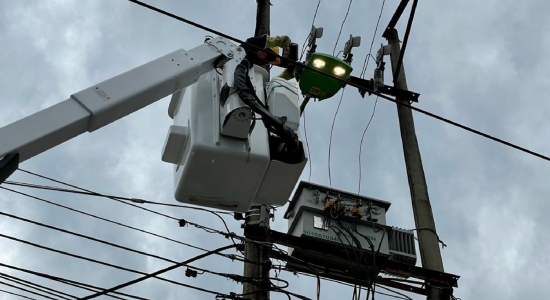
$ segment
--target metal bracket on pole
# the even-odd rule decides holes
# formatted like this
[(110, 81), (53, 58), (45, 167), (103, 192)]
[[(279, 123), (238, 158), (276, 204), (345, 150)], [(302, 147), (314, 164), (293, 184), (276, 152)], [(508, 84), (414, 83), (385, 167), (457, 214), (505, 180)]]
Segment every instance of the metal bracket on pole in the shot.
[(412, 91), (400, 89), (395, 87), (382, 84), (377, 86), (374, 79), (364, 79), (357, 77), (351, 76), (348, 80), (348, 82), (365, 87), (365, 89), (358, 89), (363, 98), (364, 98), (367, 93), (371, 95), (373, 91), (376, 91), (386, 95), (393, 96), (397, 98), (410, 101), (417, 102), (420, 94)]
[[(453, 287), (458, 287), (458, 281), (460, 276), (453, 274), (428, 269), (421, 267), (406, 264), (387, 258), (377, 258), (377, 264), (383, 272), (399, 277), (412, 278), (422, 280), (432, 285), (444, 288), (447, 291), (451, 291)], [(286, 233), (276, 231), (270, 229), (268, 234), (270, 238), (265, 241), (272, 243), (297, 249), (301, 249), (307, 251), (320, 251), (321, 248), (323, 253), (333, 255), (344, 255), (343, 249), (336, 246), (328, 246), (325, 242), (312, 239), (305, 237), (299, 237)], [(296, 271), (308, 273), (313, 275), (320, 274), (324, 278), (330, 278), (350, 283), (367, 281), (363, 278), (352, 277), (346, 270), (341, 270), (329, 267), (310, 264), (311, 269), (301, 264), (292, 264), (291, 268)], [(377, 283), (410, 292), (426, 295), (427, 289), (423, 282), (414, 282), (415, 284), (422, 283), (422, 286), (405, 285), (391, 280), (391, 278), (377, 278)], [(248, 233), (247, 237), (252, 238), (266, 235), (266, 230), (258, 227), (250, 227)], [(288, 261), (288, 255), (283, 255), (273, 250), (272, 257), (274, 258)]]
[[(412, 8), (411, 9), (410, 14), (405, 33), (404, 39), (402, 44), (401, 49), (400, 55), (397, 64), (397, 70), (394, 74), (393, 82), (396, 82), (400, 72), (403, 59), (404, 55), (407, 45), (410, 32), (416, 9), (419, 0), (413, 0)], [(387, 39), (391, 33), (391, 30), (395, 29), (395, 26), (399, 20), (405, 9), (409, 1), (410, 0), (402, 0), (391, 19), (382, 36)]]
[(389, 30), (394, 29), (401, 16), (405, 9), (409, 1), (410, 0), (402, 0), (399, 5), (391, 19), (386, 28), (386, 29), (382, 35), (382, 37), (387, 38), (388, 34), (389, 34)]
[(269, 209), (270, 208), (265, 205), (262, 205), (258, 206), (254, 206), (247, 212), (246, 213), (246, 224), (252, 226), (252, 225), (269, 228)]

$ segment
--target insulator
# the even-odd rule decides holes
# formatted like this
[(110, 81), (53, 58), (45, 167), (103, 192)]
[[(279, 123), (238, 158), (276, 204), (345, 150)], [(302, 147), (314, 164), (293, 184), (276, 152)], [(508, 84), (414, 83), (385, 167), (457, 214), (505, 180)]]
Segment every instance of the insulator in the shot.
[(377, 67), (374, 71), (374, 85), (376, 89), (384, 85), (383, 80), (383, 72), (378, 68)]

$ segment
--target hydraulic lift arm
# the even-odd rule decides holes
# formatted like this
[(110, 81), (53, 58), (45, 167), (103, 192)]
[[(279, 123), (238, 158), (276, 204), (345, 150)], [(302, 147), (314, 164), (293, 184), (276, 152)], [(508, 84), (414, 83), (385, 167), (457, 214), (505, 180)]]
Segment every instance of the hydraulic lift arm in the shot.
[(69, 99), (6, 126), (0, 129), (0, 184), (17, 168), (17, 164), (75, 137), (87, 131), (92, 132), (182, 89), (196, 82), (200, 76), (214, 68), (214, 63), (222, 59), (232, 59), (238, 46), (223, 37), (217, 37), (207, 41), (202, 45), (187, 51), (180, 49), (143, 65), (71, 95)]

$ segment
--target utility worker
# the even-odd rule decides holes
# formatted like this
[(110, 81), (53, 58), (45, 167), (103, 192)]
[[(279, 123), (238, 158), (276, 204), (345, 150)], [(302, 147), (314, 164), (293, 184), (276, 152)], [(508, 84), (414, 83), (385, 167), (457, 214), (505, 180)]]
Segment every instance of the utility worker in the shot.
[[(268, 109), (257, 96), (252, 83), (249, 78), (248, 73), (254, 64), (261, 66), (274, 62), (277, 58), (275, 51), (269, 48), (277, 46), (283, 48), (283, 57), (288, 55), (291, 42), (289, 36), (279, 36), (269, 37), (265, 35), (258, 38), (248, 38), (245, 44), (241, 45), (246, 50), (246, 57), (237, 65), (234, 75), (234, 88), (240, 99), (256, 113), (261, 115), (261, 119), (268, 131), (276, 135), (277, 137), (270, 136), (270, 145), (274, 145), (275, 152), (272, 157), (277, 157), (286, 162), (294, 161), (298, 161), (303, 158), (299, 155), (299, 140), (297, 134), (290, 128), (286, 124), (286, 118), (280, 118), (271, 114)], [(284, 71), (279, 77), (286, 79), (290, 79), (294, 76), (283, 77)], [(248, 43), (262, 49), (260, 50), (250, 46)]]
[[(245, 50), (247, 54), (245, 59), (252, 63), (261, 66), (271, 63), (277, 64), (281, 62), (276, 55), (276, 51), (272, 49), (278, 47), (283, 48), (283, 57), (288, 58), (290, 51), (291, 40), (287, 35), (275, 36), (270, 36), (264, 35), (260, 37), (253, 37), (246, 40), (246, 44), (241, 45)], [(294, 78), (294, 72), (287, 69), (277, 76), (287, 80)], [(250, 44), (263, 49), (262, 51), (249, 46), (248, 44)], [(252, 65), (249, 66), (251, 69)]]

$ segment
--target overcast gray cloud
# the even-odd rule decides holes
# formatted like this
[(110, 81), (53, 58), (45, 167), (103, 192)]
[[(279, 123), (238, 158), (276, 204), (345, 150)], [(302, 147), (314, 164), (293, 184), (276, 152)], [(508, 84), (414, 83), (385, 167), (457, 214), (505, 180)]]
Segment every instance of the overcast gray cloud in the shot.
[[(445, 271), (461, 276), (455, 295), (464, 299), (545, 299), (548, 293), (550, 237), (548, 216), (550, 163), (417, 113), (413, 113), (439, 236), (449, 246), (442, 250)], [(409, 89), (422, 94), (416, 106), (544, 154), (550, 154), (547, 91), (549, 84), (550, 21), (546, 18), (550, 5), (545, 1), (428, 1), (419, 3), (404, 62)], [(71, 94), (175, 50), (196, 48), (208, 33), (123, 0), (4, 1), (0, 1), (0, 127), (67, 99)], [(171, 119), (166, 115), (169, 99), (165, 99), (95, 132), (84, 134), (21, 164), (23, 168), (99, 192), (172, 203), (172, 166), (160, 161), (160, 154)], [(361, 194), (392, 202), (387, 223), (406, 229), (414, 226), (395, 105), (380, 98), (363, 144)], [(0, 211), (96, 237), (179, 261), (203, 252), (5, 191), (0, 191)], [(20, 189), (45, 199), (207, 249), (227, 245), (227, 239), (192, 227), (179, 228), (176, 221), (149, 213), (106, 199)], [(374, 107), (375, 97), (361, 98), (355, 89), (347, 87), (336, 119), (331, 147), (331, 176), (333, 187), (357, 193), (358, 187), (360, 138)], [(106, 287), (132, 279), (137, 275), (52, 253), (2, 238), (0, 262)], [(0, 219), (0, 233), (145, 272), (152, 272), (170, 264), (4, 217)], [(255, 1), (152, 1), (147, 2), (244, 40), (254, 33)], [(332, 122), (341, 94), (328, 100), (309, 104), (306, 114), (313, 182), (328, 185), (328, 146)], [(308, 34), (317, 1), (273, 0), (271, 34), (286, 34), (301, 45)], [(362, 36), (362, 45), (354, 51), (354, 74), (359, 75), (369, 47), (382, 1), (354, 1), (336, 51), (340, 51), (349, 34)], [(324, 37), (318, 41), (318, 52), (332, 52), (349, 1), (321, 1), (315, 25), (325, 27)], [(211, 299), (215, 296), (151, 279), (123, 291), (151, 299)], [(240, 292), (241, 285), (209, 274), (187, 279), (181, 269), (167, 273), (166, 278), (222, 292)], [(165, 214), (221, 229), (221, 221), (208, 213), (163, 207), (149, 207)], [(213, 256), (194, 265), (218, 271), (241, 274), (242, 264)], [(315, 279), (283, 273), (282, 277), (290, 281), (290, 290), (314, 298)], [(352, 288), (323, 281), (321, 299), (352, 297)], [(385, 42), (380, 36), (399, 1), (387, 0), (372, 52)], [(86, 293), (15, 271), (1, 271), (80, 295)], [(53, 183), (17, 171), (9, 180), (49, 185)], [(286, 232), (287, 224), (280, 209), (272, 228)], [(231, 231), (242, 233), (238, 222), (226, 217)], [(397, 27), (402, 37), (405, 31), (403, 19)], [(287, 299), (284, 295), (274, 293), (272, 299)], [(372, 77), (372, 62), (364, 77)], [(308, 181), (309, 171), (307, 167), (301, 178)], [(3, 294), (1, 299), (19, 299)], [(392, 84), (388, 73), (385, 82)]]

